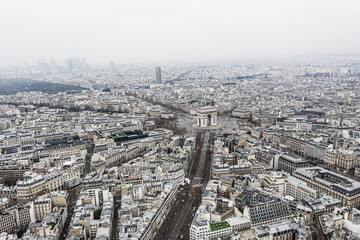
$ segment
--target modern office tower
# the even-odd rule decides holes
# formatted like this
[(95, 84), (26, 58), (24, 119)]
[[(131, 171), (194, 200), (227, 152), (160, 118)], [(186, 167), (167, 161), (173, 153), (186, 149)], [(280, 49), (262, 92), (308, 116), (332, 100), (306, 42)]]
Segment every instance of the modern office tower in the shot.
[(37, 65), (37, 70), (42, 73), (49, 73), (51, 72), (51, 68), (49, 64), (45, 61), (47, 60), (39, 59)]
[(156, 72), (156, 82), (157, 84), (161, 84), (161, 68), (159, 67), (157, 67), (155, 68)]
[(85, 70), (87, 66), (86, 65), (85, 59), (81, 59), (81, 60), (78, 58), (72, 57), (66, 60), (65, 61), (65, 66), (67, 71), (70, 72), (77, 72)]

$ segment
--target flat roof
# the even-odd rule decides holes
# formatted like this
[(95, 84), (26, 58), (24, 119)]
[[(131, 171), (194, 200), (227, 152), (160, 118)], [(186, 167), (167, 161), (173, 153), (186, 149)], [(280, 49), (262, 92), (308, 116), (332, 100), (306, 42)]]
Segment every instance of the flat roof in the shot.
[(250, 223), (251, 222), (247, 217), (243, 216), (239, 216), (235, 217), (229, 218), (226, 220), (230, 226), (234, 226), (246, 223)]
[(333, 188), (337, 190), (350, 192), (350, 191), (356, 194), (360, 193), (360, 182), (345, 176), (336, 173), (325, 169), (320, 167), (308, 167), (306, 168), (300, 168), (295, 170), (295, 173), (317, 182), (318, 182)]
[(216, 231), (224, 229), (229, 228), (231, 227), (227, 221), (222, 221), (224, 222), (215, 223), (213, 224), (209, 223), (211, 231), (214, 232), (212, 231)]

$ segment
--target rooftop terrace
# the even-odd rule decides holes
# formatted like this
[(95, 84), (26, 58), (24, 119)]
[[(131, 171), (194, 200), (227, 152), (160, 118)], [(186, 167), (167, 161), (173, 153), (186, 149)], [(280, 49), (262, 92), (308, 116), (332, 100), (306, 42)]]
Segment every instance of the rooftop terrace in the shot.
[(221, 230), (224, 229), (231, 227), (230, 226), (228, 222), (225, 221), (223, 222), (212, 224), (210, 222), (209, 226), (210, 224), (210, 228), (212, 232), (215, 231)]

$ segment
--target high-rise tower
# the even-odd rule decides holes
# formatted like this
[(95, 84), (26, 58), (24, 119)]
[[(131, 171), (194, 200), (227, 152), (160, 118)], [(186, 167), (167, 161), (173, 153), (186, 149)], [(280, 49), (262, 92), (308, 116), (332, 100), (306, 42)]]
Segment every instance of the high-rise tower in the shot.
[(161, 68), (159, 67), (157, 67), (155, 68), (156, 72), (156, 82), (157, 84), (161, 84), (162, 80), (161, 79)]

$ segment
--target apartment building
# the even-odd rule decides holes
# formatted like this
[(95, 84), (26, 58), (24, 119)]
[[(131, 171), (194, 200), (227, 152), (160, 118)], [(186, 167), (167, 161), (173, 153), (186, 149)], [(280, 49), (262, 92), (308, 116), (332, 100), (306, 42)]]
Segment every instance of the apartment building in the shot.
[(5, 181), (5, 184), (10, 185), (15, 185), (17, 181), (22, 179), (24, 175), (24, 173), (30, 170), (30, 166), (26, 165), (10, 165), (6, 166), (2, 166), (0, 169), (0, 177), (3, 177)]
[(33, 205), (36, 221), (42, 221), (43, 217), (51, 213), (52, 209), (52, 203), (50, 197), (46, 196), (48, 195), (44, 195), (39, 197), (33, 201)]
[(287, 195), (291, 196), (296, 200), (301, 200), (305, 198), (307, 198), (316, 199), (318, 195), (318, 191), (312, 188), (307, 186), (307, 183), (301, 180), (291, 176), (288, 176), (285, 182), (285, 195)]
[(309, 168), (301, 168), (294, 171), (294, 177), (298, 178), (306, 182), (308, 186), (318, 191), (331, 196), (337, 199), (341, 200), (342, 204), (347, 205), (351, 207), (358, 207), (360, 204), (360, 182), (344, 176), (332, 172), (320, 167), (313, 167)]
[(229, 237), (232, 233), (236, 232), (240, 232), (248, 230), (251, 226), (251, 222), (247, 217), (243, 216), (238, 216), (232, 217), (220, 222), (214, 221), (209, 221), (209, 212), (202, 212), (205, 206), (202, 206), (196, 214), (192, 223), (190, 227), (190, 240), (203, 239), (209, 239), (225, 237)]
[(356, 152), (356, 154), (353, 150), (345, 149), (341, 149), (335, 150), (337, 149), (328, 148), (324, 153), (324, 163), (330, 166), (337, 167), (344, 170), (349, 171), (347, 170), (353, 169), (360, 163), (360, 159), (359, 152)]
[(13, 214), (9, 212), (5, 212), (0, 214), (0, 232), (14, 233), (15, 231), (16, 226), (15, 223), (15, 218)]
[(282, 170), (292, 175), (293, 171), (299, 168), (309, 167), (313, 165), (312, 164), (310, 161), (302, 159), (302, 158), (290, 155), (284, 154), (280, 156), (279, 156), (277, 165), (277, 169), (280, 170)]
[(19, 203), (21, 203), (35, 199), (36, 197), (45, 193), (46, 192), (45, 181), (44, 177), (36, 173), (30, 172), (26, 172), (24, 175), (24, 179), (17, 182), (17, 199)]
[(270, 224), (284, 220), (291, 219), (293, 215), (290, 210), (288, 203), (280, 200), (275, 199), (271, 201), (264, 203), (260, 203), (253, 206), (248, 206), (250, 205), (245, 206), (242, 214), (251, 220), (251, 226), (253, 227)]

